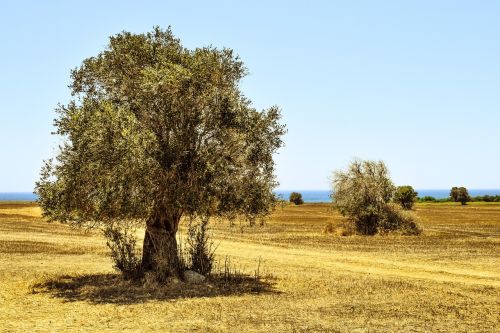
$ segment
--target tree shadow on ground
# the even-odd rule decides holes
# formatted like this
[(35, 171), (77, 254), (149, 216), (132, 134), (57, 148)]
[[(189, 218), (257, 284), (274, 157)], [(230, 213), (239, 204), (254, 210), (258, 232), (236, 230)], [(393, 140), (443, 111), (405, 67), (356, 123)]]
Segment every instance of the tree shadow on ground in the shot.
[(222, 275), (215, 275), (203, 283), (195, 284), (174, 280), (164, 284), (128, 281), (123, 279), (120, 274), (88, 274), (76, 276), (65, 275), (47, 279), (42, 282), (36, 283), (31, 286), (31, 293), (49, 293), (54, 297), (63, 299), (68, 302), (81, 301), (87, 301), (94, 304), (127, 304), (142, 303), (154, 300), (169, 301), (186, 298), (212, 297), (251, 294), (257, 294), (281, 293), (274, 289), (274, 278), (269, 276), (264, 278), (256, 279), (255, 277), (243, 275), (236, 278), (228, 279)]

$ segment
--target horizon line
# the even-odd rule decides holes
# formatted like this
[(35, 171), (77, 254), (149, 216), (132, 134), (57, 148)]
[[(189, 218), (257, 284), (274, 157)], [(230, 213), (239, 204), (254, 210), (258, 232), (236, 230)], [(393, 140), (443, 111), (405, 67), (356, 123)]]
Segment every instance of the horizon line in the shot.
[[(276, 191), (331, 191), (331, 189), (296, 189), (298, 188), (292, 189), (285, 189), (280, 188), (273, 190)], [(466, 187), (467, 189), (472, 190), (500, 190), (500, 186), (498, 187), (491, 187), (486, 188), (478, 187)], [(423, 188), (414, 187), (415, 190), (446, 190), (451, 189), (451, 187), (441, 188)], [(0, 193), (27, 193), (36, 194), (32, 191), (14, 190), (16, 191), (0, 191)]]

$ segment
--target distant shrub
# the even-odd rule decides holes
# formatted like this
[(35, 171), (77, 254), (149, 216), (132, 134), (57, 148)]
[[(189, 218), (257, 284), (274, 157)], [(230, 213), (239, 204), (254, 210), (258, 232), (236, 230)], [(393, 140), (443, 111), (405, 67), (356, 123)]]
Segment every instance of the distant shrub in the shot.
[(296, 205), (300, 205), (304, 203), (303, 199), (302, 198), (302, 194), (297, 192), (293, 192), (290, 194), (289, 201), (295, 204)]
[(120, 271), (125, 279), (137, 279), (142, 276), (141, 261), (141, 256), (136, 247), (136, 242), (135, 229), (125, 224), (123, 225), (114, 225), (107, 227), (104, 231), (104, 235), (107, 240), (106, 244), (111, 251), (111, 257), (114, 263), (114, 267)]
[(329, 234), (334, 233), (335, 231), (335, 227), (333, 223), (332, 222), (328, 222), (325, 226), (323, 232)]
[(416, 199), (418, 194), (413, 188), (413, 187), (408, 185), (406, 186), (401, 186), (397, 187), (397, 188), (394, 195), (394, 202), (398, 203), (402, 208), (407, 210), (411, 210)]
[(338, 228), (337, 227), (336, 234), (339, 236), (349, 236), (353, 235), (357, 233), (356, 231), (351, 224), (346, 224), (342, 226)]
[(356, 232), (350, 223), (345, 223), (344, 225), (338, 226), (336, 227), (332, 222), (328, 222), (325, 226), (323, 230), (323, 233), (328, 234), (334, 234), (338, 236), (349, 236), (355, 234)]
[[(342, 215), (346, 216), (353, 227), (358, 233), (369, 235), (373, 235), (379, 232), (383, 232), (392, 231), (398, 229), (412, 229), (410, 217), (395, 209), (390, 203), (393, 198), (395, 188), (391, 180), (386, 165), (381, 161), (377, 162), (373, 161), (355, 161), (349, 166), (347, 171), (336, 171), (333, 177), (332, 188), (334, 204), (339, 210)], [(416, 225), (415, 221), (412, 222)]]
[(468, 193), (467, 189), (464, 187), (453, 187), (450, 191), (450, 196), (454, 202), (459, 202), (463, 205), (466, 205), (467, 202), (471, 200), (471, 198)]

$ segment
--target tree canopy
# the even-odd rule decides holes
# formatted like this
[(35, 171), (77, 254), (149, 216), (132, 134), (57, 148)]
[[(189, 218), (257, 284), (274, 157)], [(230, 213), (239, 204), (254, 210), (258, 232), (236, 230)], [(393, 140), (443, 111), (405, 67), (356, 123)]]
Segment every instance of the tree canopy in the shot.
[(181, 217), (229, 217), (243, 216), (251, 221), (268, 215), (275, 199), (272, 190), (277, 184), (274, 173), (273, 155), (283, 144), (281, 137), (286, 129), (280, 122), (280, 109), (275, 106), (259, 112), (239, 89), (239, 82), (248, 73), (243, 62), (228, 48), (202, 47), (191, 50), (184, 47), (169, 29), (163, 30), (157, 27), (151, 32), (144, 34), (120, 33), (110, 38), (108, 47), (96, 56), (85, 59), (82, 64), (71, 72), (72, 102), (57, 107), (56, 133), (64, 139), (55, 160), (46, 162), (36, 189), (45, 216), (50, 219), (73, 223), (111, 224), (124, 220), (144, 221), (147, 227), (143, 253), (143, 267), (155, 270), (158, 266), (152, 258), (161, 242), (170, 254), (161, 258), (171, 270), (176, 260), (175, 234)]

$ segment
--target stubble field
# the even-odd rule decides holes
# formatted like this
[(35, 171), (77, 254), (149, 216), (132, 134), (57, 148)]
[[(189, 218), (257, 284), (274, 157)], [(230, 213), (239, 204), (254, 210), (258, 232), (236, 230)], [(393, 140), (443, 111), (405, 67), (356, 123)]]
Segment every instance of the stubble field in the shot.
[(113, 269), (104, 240), (99, 233), (80, 230), (56, 223), (49, 224), (41, 220), (38, 206), (27, 204), (0, 204), (0, 332), (53, 331), (114, 332), (118, 331), (281, 332), (495, 332), (500, 329), (500, 205), (474, 203), (463, 207), (452, 204), (418, 204), (415, 211), (424, 229), (422, 236), (343, 236), (322, 233), (326, 223), (341, 226), (342, 218), (326, 204), (286, 205), (276, 210), (265, 226), (249, 227), (242, 223), (231, 227), (225, 222), (213, 226), (219, 262), (223, 262), (229, 256), (232, 266), (252, 276), (260, 263), (259, 273), (264, 280), (258, 289), (250, 281), (235, 288), (225, 288), (216, 284), (190, 285), (184, 283), (158, 288), (149, 284), (135, 285), (122, 281)]

